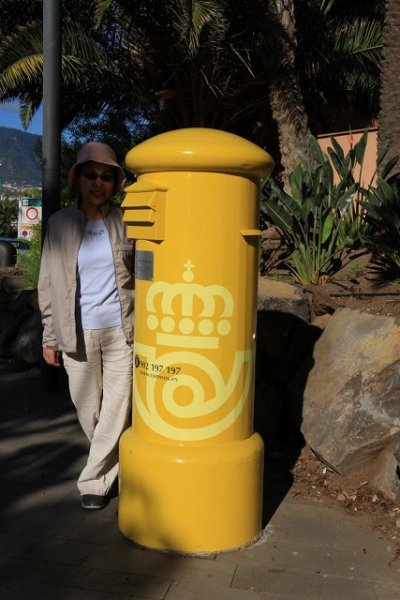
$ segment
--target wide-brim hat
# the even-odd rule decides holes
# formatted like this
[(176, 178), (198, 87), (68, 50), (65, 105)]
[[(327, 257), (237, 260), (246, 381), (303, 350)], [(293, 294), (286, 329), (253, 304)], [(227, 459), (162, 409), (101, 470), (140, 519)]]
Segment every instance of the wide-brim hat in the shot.
[(122, 188), (126, 179), (124, 172), (118, 163), (116, 155), (113, 149), (106, 144), (98, 142), (89, 142), (80, 149), (77, 155), (77, 159), (75, 163), (70, 169), (68, 176), (68, 188), (75, 193), (78, 193), (77, 184), (77, 167), (84, 163), (92, 161), (112, 166), (116, 174), (117, 178), (114, 186), (113, 195), (116, 195)]

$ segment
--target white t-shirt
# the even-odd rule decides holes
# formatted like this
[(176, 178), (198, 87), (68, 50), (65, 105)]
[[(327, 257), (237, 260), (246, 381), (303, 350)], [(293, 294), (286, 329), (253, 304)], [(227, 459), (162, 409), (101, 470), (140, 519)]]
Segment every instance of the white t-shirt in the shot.
[(113, 256), (107, 228), (103, 220), (93, 220), (86, 223), (78, 255), (78, 268), (79, 286), (77, 296), (77, 301), (80, 308), (82, 327), (86, 329), (100, 329), (122, 325), (121, 311), (115, 275)]

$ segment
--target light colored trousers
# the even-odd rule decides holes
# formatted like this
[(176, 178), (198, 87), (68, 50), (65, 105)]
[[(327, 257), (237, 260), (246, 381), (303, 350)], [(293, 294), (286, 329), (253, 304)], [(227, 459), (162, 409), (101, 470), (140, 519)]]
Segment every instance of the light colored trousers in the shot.
[(118, 475), (119, 463), (118, 451), (119, 439), (124, 430), (128, 427), (131, 407), (132, 385), (132, 347), (127, 343), (122, 326), (96, 330), (83, 330), (78, 341), (78, 352), (71, 354), (63, 353), (64, 366), (68, 375), (70, 395), (76, 409), (79, 422), (90, 443), (90, 448), (87, 462), (78, 479), (78, 488), (81, 495), (90, 494), (106, 496)]

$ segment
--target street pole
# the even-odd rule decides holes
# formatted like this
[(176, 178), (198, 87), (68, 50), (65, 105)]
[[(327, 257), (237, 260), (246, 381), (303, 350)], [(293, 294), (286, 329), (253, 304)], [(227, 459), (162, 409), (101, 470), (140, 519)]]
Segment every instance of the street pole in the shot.
[(59, 209), (60, 186), (60, 172), (61, 138), (60, 117), (61, 83), (61, 4), (60, 0), (43, 0), (43, 128), (42, 151), (42, 239), (44, 239), (48, 220), (52, 213)]
[[(60, 185), (61, 140), (60, 113), (61, 87), (61, 58), (62, 54), (61, 41), (61, 10), (62, 2), (58, 0), (43, 0), (43, 124), (42, 159), (42, 244), (45, 237), (48, 220), (52, 214), (59, 209)], [(54, 392), (58, 390), (58, 369), (51, 367), (42, 359), (41, 372), (41, 386), (44, 391)]]

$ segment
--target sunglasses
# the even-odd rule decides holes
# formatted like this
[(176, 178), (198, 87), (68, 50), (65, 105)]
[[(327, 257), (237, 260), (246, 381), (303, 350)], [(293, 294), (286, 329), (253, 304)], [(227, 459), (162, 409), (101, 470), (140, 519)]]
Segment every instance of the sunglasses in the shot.
[(114, 175), (111, 173), (106, 173), (98, 174), (94, 172), (87, 172), (83, 171), (82, 174), (83, 177), (88, 180), (93, 181), (97, 180), (98, 178), (102, 180), (100, 181), (106, 182), (110, 182), (114, 181)]

